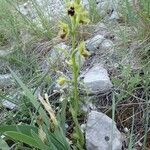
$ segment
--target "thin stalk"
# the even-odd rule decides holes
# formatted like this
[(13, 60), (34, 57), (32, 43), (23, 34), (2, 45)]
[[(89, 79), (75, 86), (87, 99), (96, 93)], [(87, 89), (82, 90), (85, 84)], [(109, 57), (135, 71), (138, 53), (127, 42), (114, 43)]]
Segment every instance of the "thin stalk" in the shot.
[(75, 110), (75, 114), (77, 118), (78, 111), (79, 109), (78, 94), (78, 80), (77, 82), (78, 76), (78, 66), (77, 66), (75, 54), (76, 54), (75, 49), (76, 35), (76, 28), (73, 22), (72, 27), (72, 53), (71, 57), (73, 65), (72, 64), (73, 76), (73, 89), (74, 87), (73, 92), (73, 101), (72, 103)]
[(74, 139), (76, 139), (77, 148), (80, 150), (83, 150), (84, 141), (84, 137), (82, 131), (81, 131), (79, 123), (77, 118), (79, 110), (79, 104), (78, 87), (78, 79), (79, 71), (79, 67), (76, 61), (76, 49), (75, 51), (76, 45), (76, 31), (77, 27), (76, 22), (74, 17), (72, 21), (72, 28), (71, 26), (72, 33), (71, 31), (72, 35), (72, 48), (71, 55), (72, 65), (73, 77), (72, 81), (73, 85), (73, 98), (71, 102), (71, 107), (70, 105), (72, 117), (75, 124), (75, 129), (74, 127), (75, 134), (78, 136)]

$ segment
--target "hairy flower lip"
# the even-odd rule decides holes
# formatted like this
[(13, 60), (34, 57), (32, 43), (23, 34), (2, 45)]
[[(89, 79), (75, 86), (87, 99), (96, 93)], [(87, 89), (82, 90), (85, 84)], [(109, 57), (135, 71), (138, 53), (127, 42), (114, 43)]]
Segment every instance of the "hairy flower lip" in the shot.
[(74, 16), (75, 12), (74, 8), (75, 9), (74, 7), (70, 7), (68, 11), (68, 15), (73, 16)]
[(84, 57), (85, 58), (89, 57), (90, 55), (89, 51), (87, 51), (85, 44), (86, 43), (82, 41), (79, 46), (78, 49), (80, 53), (80, 55)]
[(63, 86), (65, 84), (66, 80), (64, 77), (59, 77), (59, 80), (58, 78), (57, 83), (61, 86)]
[(68, 24), (61, 22), (60, 23), (59, 27), (60, 29), (60, 30), (58, 34), (61, 39), (64, 39), (68, 37), (70, 31), (69, 28)]

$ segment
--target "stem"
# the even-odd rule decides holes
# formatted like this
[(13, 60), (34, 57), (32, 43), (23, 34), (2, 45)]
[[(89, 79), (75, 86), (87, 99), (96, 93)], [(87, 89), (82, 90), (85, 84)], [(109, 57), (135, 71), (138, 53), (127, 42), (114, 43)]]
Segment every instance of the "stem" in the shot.
[(73, 98), (71, 102), (71, 107), (70, 107), (71, 109), (72, 117), (75, 124), (75, 126), (74, 130), (77, 135), (76, 139), (77, 143), (76, 144), (78, 145), (76, 145), (79, 150), (83, 150), (84, 141), (84, 137), (82, 131), (81, 131), (79, 123), (77, 118), (78, 116), (79, 108), (79, 104), (78, 87), (78, 81), (79, 71), (79, 67), (76, 61), (76, 50), (75, 52), (76, 44), (76, 29), (77, 27), (76, 22), (74, 17), (71, 21), (72, 25), (72, 48), (71, 55), (72, 65), (73, 77), (72, 81), (73, 85)]
[(73, 20), (72, 27), (72, 52), (71, 57), (73, 65), (72, 67), (73, 73), (73, 89), (74, 87), (73, 92), (73, 100), (72, 105), (73, 103), (73, 107), (75, 110), (75, 115), (77, 118), (77, 116), (79, 109), (79, 104), (78, 100), (79, 102), (78, 95), (78, 80), (77, 82), (78, 78), (78, 66), (76, 62), (75, 51), (76, 34), (76, 29), (74, 21)]

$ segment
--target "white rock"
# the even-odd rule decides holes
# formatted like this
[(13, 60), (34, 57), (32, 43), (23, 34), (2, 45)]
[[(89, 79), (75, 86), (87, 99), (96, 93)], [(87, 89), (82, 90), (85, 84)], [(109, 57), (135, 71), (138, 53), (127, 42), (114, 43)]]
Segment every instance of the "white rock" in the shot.
[(116, 20), (120, 18), (119, 14), (116, 10), (114, 11), (113, 12), (110, 17), (109, 19), (112, 20)]
[(50, 52), (50, 56), (54, 62), (55, 61), (57, 60), (55, 59), (59, 59), (58, 58), (62, 60), (64, 60), (67, 56), (69, 53), (69, 51), (70, 47), (63, 43), (59, 43), (61, 44), (57, 44), (57, 45), (53, 47), (53, 50), (52, 48)]
[(86, 128), (86, 124), (82, 124), (81, 126), (81, 130), (84, 134)]
[(99, 49), (100, 46), (105, 39), (103, 35), (96, 35), (96, 36), (86, 41), (86, 48), (92, 53), (93, 53), (98, 49)]
[(49, 65), (50, 67), (48, 60), (43, 60), (40, 65), (40, 70), (44, 73), (46, 73), (49, 69)]
[(3, 74), (5, 75), (0, 75), (0, 86), (1, 88), (13, 85), (14, 83), (12, 77), (12, 75), (10, 74)]
[(82, 104), (81, 110), (86, 113), (92, 110), (96, 110), (96, 107), (92, 102), (88, 101), (84, 104)]
[[(121, 14), (118, 13), (118, 10), (123, 7), (123, 4), (125, 7), (125, 1), (119, 0), (97, 0), (97, 8), (99, 11), (97, 12), (99, 12), (101, 16), (105, 18), (105, 17), (109, 19), (110, 20), (115, 20), (119, 19)], [(130, 1), (129, 3), (131, 3)], [(109, 12), (111, 13), (108, 13)]]
[(5, 57), (9, 55), (12, 51), (10, 50), (0, 50), (0, 57)]
[(101, 66), (96, 64), (95, 66), (94, 66), (86, 72), (85, 72), (82, 74), (81, 74), (80, 78), (83, 79), (83, 84), (84, 82), (85, 87), (87, 90), (88, 94), (93, 94), (104, 93), (110, 91), (111, 91), (112, 86), (113, 86), (108, 75), (108, 74), (107, 70), (102, 67)]
[(99, 1), (97, 1), (97, 8), (99, 13), (102, 17), (106, 16), (108, 10), (109, 10), (113, 9), (112, 4), (111, 6), (110, 0), (104, 0), (106, 1), (101, 0)]
[(11, 110), (15, 109), (17, 106), (13, 103), (7, 100), (4, 100), (2, 103), (2, 105), (6, 108), (7, 108)]
[(125, 134), (126, 133), (130, 132), (129, 131), (129, 130), (126, 126), (124, 129)]
[(101, 48), (103, 51), (108, 50), (110, 51), (108, 52), (113, 51), (113, 47), (114, 45), (112, 41), (107, 39), (103, 41), (101, 45)]
[(61, 0), (45, 0), (47, 1), (40, 0), (36, 0), (37, 4), (39, 5), (42, 10), (44, 14), (44, 15), (48, 17), (48, 16), (52, 16), (53, 19), (59, 20), (60, 17), (64, 16), (65, 9), (64, 2)]
[(113, 120), (106, 115), (100, 112), (93, 111), (92, 110), (90, 114), (89, 112), (87, 123), (86, 130), (86, 146), (87, 150), (122, 150), (122, 141), (123, 141), (121, 133), (119, 131), (116, 126), (115, 121), (113, 124)]

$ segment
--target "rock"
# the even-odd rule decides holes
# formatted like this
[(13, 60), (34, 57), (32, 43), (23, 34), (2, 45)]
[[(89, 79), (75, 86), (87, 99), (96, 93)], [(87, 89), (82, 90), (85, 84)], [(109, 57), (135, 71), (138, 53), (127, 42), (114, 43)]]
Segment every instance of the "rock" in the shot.
[(46, 73), (47, 73), (48, 69), (49, 71), (49, 65), (50, 67), (48, 60), (44, 60), (40, 63), (39, 67), (40, 65), (40, 68), (41, 72)]
[[(86, 129), (86, 149), (89, 150), (122, 150), (122, 141), (123, 141), (121, 133), (119, 131), (116, 126), (115, 121), (114, 124), (114, 128), (113, 125), (113, 120), (106, 115), (100, 112), (95, 111), (91, 111), (88, 116), (87, 124)], [(112, 130), (113, 128), (113, 132)]]
[(4, 61), (6, 60), (1, 59), (0, 62), (0, 73), (3, 74), (8, 73), (8, 68), (7, 67), (9, 64), (9, 62)]
[(13, 110), (17, 108), (17, 106), (13, 103), (7, 100), (4, 100), (2, 103), (3, 106), (8, 109)]
[(86, 46), (87, 50), (91, 53), (95, 53), (97, 49), (98, 51), (100, 47), (100, 46), (105, 39), (104, 36), (100, 35), (96, 35), (96, 36), (86, 41)]
[(52, 15), (51, 17), (57, 20), (59, 20), (60, 17), (64, 16), (65, 10), (65, 6), (63, 1), (61, 0), (49, 0), (45, 1), (41, 0), (36, 0), (37, 4), (39, 5), (42, 10), (44, 14), (44, 15), (48, 17), (48, 16)]
[[(6, 66), (9, 66), (9, 62), (7, 58), (8, 57), (9, 59), (9, 57), (13, 51), (13, 47), (7, 46), (2, 46), (4, 47), (0, 47), (0, 74), (3, 74), (8, 73), (8, 67)], [(0, 78), (0, 84), (1, 82), (1, 76)]]
[(45, 73), (51, 69), (56, 69), (54, 68), (60, 67), (61, 69), (65, 68), (62, 66), (66, 65), (65, 60), (66, 59), (68, 54), (69, 54), (70, 49), (69, 45), (68, 47), (65, 43), (62, 43), (58, 44), (52, 48), (47, 47), (50, 49), (47, 55), (48, 56), (45, 60), (45, 58), (40, 62), (39, 67), (42, 72)]
[(104, 51), (110, 50), (108, 51), (111, 52), (109, 51), (113, 52), (113, 47), (114, 45), (112, 41), (107, 39), (103, 41), (101, 45), (101, 49)]
[(113, 86), (108, 75), (108, 74), (107, 70), (100, 66), (100, 65), (97, 64), (92, 67), (92, 68), (85, 72), (81, 74), (80, 79), (82, 79), (86, 89), (87, 89), (88, 94), (94, 94), (105, 93), (109, 91), (111, 91), (112, 86)]
[(9, 91), (9, 94), (4, 97), (1, 101), (3, 103), (1, 103), (3, 107), (4, 107), (11, 110), (17, 110), (19, 108), (20, 100), (22, 96), (23, 95), (25, 94), (21, 91), (17, 90), (18, 91)]
[(112, 20), (118, 20), (120, 18), (119, 14), (116, 10), (114, 11), (113, 11), (109, 19)]
[(26, 16), (31, 19), (35, 19), (37, 15), (34, 10), (33, 7), (32, 2), (31, 2), (28, 0), (28, 1), (22, 4), (20, 4), (17, 6), (17, 10), (22, 14), (25, 16)]
[(68, 46), (64, 43), (59, 43), (61, 44), (58, 44), (51, 49), (50, 54), (51, 62), (54, 63), (59, 60), (60, 61), (64, 61), (67, 56), (69, 53), (70, 47)]
[(82, 124), (81, 126), (81, 130), (84, 134), (86, 128), (86, 124)]
[(0, 88), (6, 87), (10, 86), (14, 84), (14, 82), (12, 78), (12, 75), (10, 74), (3, 74), (5, 75), (0, 75)]
[(96, 107), (92, 102), (88, 101), (86, 102), (84, 103), (86, 104), (82, 104), (81, 110), (86, 113), (92, 110), (96, 110)]
[[(126, 7), (127, 7), (126, 4), (126, 2), (121, 0), (114, 0), (116, 1), (112, 0), (97, 0), (97, 9), (100, 11), (98, 11), (102, 17), (102, 18), (110, 20), (116, 20), (120, 19), (121, 15), (122, 16), (120, 12), (119, 14), (120, 10), (121, 10)], [(129, 3), (132, 7), (132, 3), (134, 3), (130, 0), (128, 0)]]
[(105, 35), (109, 32), (107, 27), (104, 23), (100, 22), (99, 22), (95, 25), (94, 30), (95, 34), (99, 35), (97, 34), (99, 34), (105, 37)]
[(5, 57), (9, 55), (12, 51), (10, 50), (0, 50), (0, 57)]

